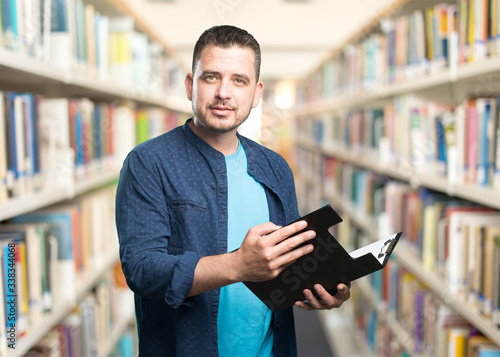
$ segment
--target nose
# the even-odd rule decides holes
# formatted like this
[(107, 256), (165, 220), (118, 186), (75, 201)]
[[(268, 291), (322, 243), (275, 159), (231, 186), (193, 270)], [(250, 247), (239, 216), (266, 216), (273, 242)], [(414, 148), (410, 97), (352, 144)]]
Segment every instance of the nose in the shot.
[(217, 89), (216, 95), (218, 100), (226, 100), (231, 99), (231, 94), (232, 96), (230, 81), (224, 79), (219, 82), (219, 85)]

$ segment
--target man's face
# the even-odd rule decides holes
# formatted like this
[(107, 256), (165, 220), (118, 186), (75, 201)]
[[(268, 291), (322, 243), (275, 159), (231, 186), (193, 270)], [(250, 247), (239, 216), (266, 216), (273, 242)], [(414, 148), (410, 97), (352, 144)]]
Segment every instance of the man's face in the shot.
[(195, 124), (216, 133), (226, 133), (237, 129), (247, 118), (251, 109), (258, 105), (263, 88), (263, 82), (257, 82), (254, 64), (254, 54), (251, 49), (234, 46), (229, 48), (224, 48), (213, 46), (207, 46), (202, 52), (193, 74), (187, 74), (185, 82), (188, 99), (192, 101)]

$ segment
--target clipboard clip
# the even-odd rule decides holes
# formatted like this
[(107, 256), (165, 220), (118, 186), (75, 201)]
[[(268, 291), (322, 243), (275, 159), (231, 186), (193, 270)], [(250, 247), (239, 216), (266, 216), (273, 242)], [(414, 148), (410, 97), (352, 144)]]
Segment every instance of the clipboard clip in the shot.
[(391, 254), (392, 251), (396, 243), (396, 239), (387, 239), (389, 240), (385, 241), (383, 246), (381, 247), (380, 252), (378, 255), (378, 258), (381, 258), (390, 254)]

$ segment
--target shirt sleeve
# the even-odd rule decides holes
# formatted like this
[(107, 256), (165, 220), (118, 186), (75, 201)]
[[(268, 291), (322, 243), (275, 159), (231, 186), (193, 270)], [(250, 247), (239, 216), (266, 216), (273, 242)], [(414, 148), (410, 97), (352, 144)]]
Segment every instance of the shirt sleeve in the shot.
[(194, 253), (188, 251), (178, 255), (169, 254), (168, 249), (171, 230), (169, 219), (168, 208), (160, 176), (152, 160), (140, 156), (136, 151), (132, 151), (125, 160), (120, 175), (116, 197), (116, 223), (120, 246), (120, 257), (124, 274), (130, 288), (138, 295), (158, 300), (163, 300), (173, 308), (177, 308), (183, 304), (190, 305), (191, 298), (187, 298), (193, 283), (195, 267), (201, 257)]

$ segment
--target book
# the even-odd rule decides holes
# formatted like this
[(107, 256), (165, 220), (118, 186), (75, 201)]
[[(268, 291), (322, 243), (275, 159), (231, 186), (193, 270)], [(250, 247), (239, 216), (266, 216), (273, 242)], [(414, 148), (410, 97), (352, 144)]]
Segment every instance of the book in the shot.
[(6, 120), (8, 120), (5, 115), (4, 102), (5, 104), (4, 96), (4, 92), (0, 92), (0, 202), (6, 201), (8, 198), (7, 187), (8, 165), (8, 157), (7, 148), (8, 146), (7, 141), (6, 124)]
[(50, 223), (50, 233), (57, 241), (57, 259), (51, 268), (56, 270), (54, 278), (51, 282), (52, 286), (52, 301), (57, 304), (63, 302), (75, 303), (76, 297), (76, 274), (74, 254), (73, 231), (73, 223), (72, 208), (65, 210), (51, 210), (35, 211), (19, 216), (14, 217), (13, 223), (18, 224)]
[(341, 217), (336, 213), (330, 205), (326, 205), (321, 208), (304, 216), (296, 221), (305, 220), (308, 224), (306, 230), (314, 230), (317, 236), (307, 244), (313, 244), (314, 248), (312, 252), (298, 259), (292, 264), (283, 270), (276, 278), (261, 282), (244, 282), (244, 284), (274, 312), (292, 306), (296, 301), (304, 300), (303, 289), (309, 289), (314, 291), (313, 286), (320, 283), (330, 294), (335, 294), (338, 283), (348, 284), (352, 281), (384, 268), (390, 256), (402, 233), (397, 233), (390, 237), (379, 240), (348, 253), (344, 248), (330, 232), (330, 228), (343, 221)]

